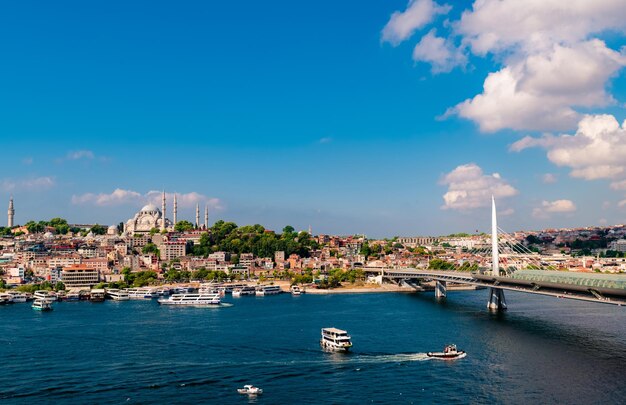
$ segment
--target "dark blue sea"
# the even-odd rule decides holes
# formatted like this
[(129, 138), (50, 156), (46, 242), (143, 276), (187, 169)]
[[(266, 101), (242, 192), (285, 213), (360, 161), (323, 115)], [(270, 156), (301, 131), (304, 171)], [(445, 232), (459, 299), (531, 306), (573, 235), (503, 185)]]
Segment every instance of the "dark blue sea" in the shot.
[[(393, 294), (316, 295), (225, 298), (233, 306), (220, 308), (181, 308), (161, 307), (154, 301), (56, 303), (51, 313), (34, 312), (27, 303), (0, 307), (0, 403), (108, 404), (195, 403), (321, 404), (408, 403), (614, 404), (626, 402), (626, 308), (586, 303), (506, 292), (510, 311), (497, 316), (486, 311), (487, 290), (477, 291), (450, 292), (446, 302), (439, 304), (431, 294)], [(332, 326), (348, 330), (354, 342), (353, 352), (347, 355), (323, 353), (319, 346), (320, 328)], [(450, 362), (426, 359), (425, 351), (440, 351), (450, 341), (469, 353), (466, 358)], [(266, 393), (254, 399), (238, 394), (235, 389), (249, 383), (262, 387)]]

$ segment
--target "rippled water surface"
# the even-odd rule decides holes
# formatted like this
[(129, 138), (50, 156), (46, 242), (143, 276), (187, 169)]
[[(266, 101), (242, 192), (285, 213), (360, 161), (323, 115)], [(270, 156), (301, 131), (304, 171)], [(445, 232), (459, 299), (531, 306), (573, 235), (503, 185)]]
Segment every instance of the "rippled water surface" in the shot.
[[(27, 303), (0, 307), (0, 400), (4, 403), (198, 403), (469, 403), (622, 403), (626, 397), (626, 308), (576, 302), (506, 292), (510, 310), (504, 315), (489, 314), (486, 309), (487, 291), (450, 292), (446, 303), (439, 303), (429, 294), (391, 294), (319, 295), (224, 298), (233, 306), (221, 308), (163, 308), (153, 301), (57, 303), (51, 313), (34, 312)], [(354, 351), (347, 355), (323, 353), (319, 347), (320, 328), (331, 326), (347, 329), (353, 337)], [(451, 341), (469, 353), (466, 358), (451, 362), (429, 360), (424, 352), (438, 350)], [(239, 395), (235, 389), (249, 383), (262, 387), (266, 393), (256, 398)]]

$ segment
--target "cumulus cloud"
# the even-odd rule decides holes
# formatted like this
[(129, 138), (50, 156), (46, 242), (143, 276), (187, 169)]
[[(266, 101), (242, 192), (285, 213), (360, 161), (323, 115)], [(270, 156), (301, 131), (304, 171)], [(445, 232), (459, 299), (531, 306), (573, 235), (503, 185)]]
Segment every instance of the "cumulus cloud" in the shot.
[(447, 185), (448, 191), (443, 195), (444, 203), (441, 209), (451, 209), (464, 211), (482, 207), (490, 206), (492, 194), (497, 199), (511, 197), (518, 194), (518, 191), (502, 178), (498, 173), (488, 174), (484, 174), (482, 169), (477, 165), (473, 163), (461, 165), (443, 177), (440, 184)]
[[(626, 175), (626, 125), (620, 125), (613, 115), (587, 115), (579, 122), (578, 129), (574, 135), (565, 134), (557, 136), (545, 135), (541, 138), (526, 137), (511, 145), (510, 150), (519, 151), (532, 147), (541, 147), (547, 150), (547, 156), (550, 161), (559, 166), (570, 167), (570, 176), (591, 180), (605, 178), (610, 179)], [(623, 181), (615, 181), (611, 187), (618, 190), (626, 186)]]
[[(198, 205), (203, 206), (207, 205), (212, 209), (222, 209), (221, 201), (217, 198), (212, 198), (196, 192), (191, 192), (187, 193), (166, 193), (166, 198), (169, 209), (171, 209), (175, 194), (177, 201), (178, 208), (194, 208)], [(148, 201), (158, 206), (160, 206), (162, 199), (162, 191), (152, 190), (145, 194)]]
[(542, 178), (543, 183), (548, 184), (552, 184), (557, 182), (557, 180), (558, 180), (556, 175), (551, 173), (547, 173), (543, 175)]
[[(119, 188), (110, 193), (87, 193), (80, 195), (73, 195), (71, 199), (72, 203), (78, 205), (93, 205), (102, 207), (111, 206), (129, 205), (140, 206), (150, 202), (160, 208), (162, 196), (162, 191), (152, 190), (144, 194), (131, 190), (125, 190)], [(176, 193), (178, 208), (190, 208), (195, 207), (197, 203), (202, 206), (207, 205), (212, 209), (222, 209), (220, 200), (216, 198), (212, 198), (196, 192), (191, 192), (187, 193)], [(166, 193), (166, 197), (169, 211), (172, 207), (174, 198), (174, 193)]]
[[(616, 101), (606, 90), (607, 84), (626, 63), (625, 53), (610, 48), (596, 36), (611, 30), (623, 33), (626, 29), (626, 6), (621, 0), (574, 0), (566, 2), (559, 0), (530, 0), (526, 1), (476, 0), (471, 9), (463, 11), (460, 19), (450, 22), (450, 33), (447, 38), (436, 38), (432, 31), (424, 36), (414, 51), (414, 59), (432, 63), (434, 73), (448, 71), (455, 67), (464, 65), (468, 53), (481, 57), (492, 57), (502, 67), (486, 76), (482, 92), (450, 108), (444, 116), (456, 115), (474, 121), (483, 132), (494, 132), (507, 128), (517, 130), (564, 131), (573, 129), (580, 118), (580, 110), (612, 104)], [(410, 27), (419, 22), (421, 27), (429, 23), (407, 14), (403, 25)], [(397, 35), (396, 41), (407, 39), (409, 35)], [(462, 44), (457, 48), (452, 44), (456, 41)]]
[(622, 180), (620, 181), (612, 182), (610, 185), (611, 189), (615, 190), (626, 191), (626, 180)]
[(405, 11), (401, 12), (397, 11), (392, 14), (388, 22), (382, 31), (382, 41), (396, 45), (410, 37), (414, 32), (430, 23), (438, 14), (446, 14), (450, 11), (451, 7), (447, 5), (441, 5), (431, 0), (410, 0)]
[(547, 218), (553, 213), (571, 213), (576, 211), (576, 205), (570, 200), (564, 200), (546, 201), (542, 201), (541, 206), (534, 208), (532, 215), (536, 218)]
[(126, 190), (117, 188), (111, 193), (101, 193), (97, 194), (91, 193), (87, 193), (80, 195), (73, 195), (71, 199), (73, 204), (82, 205), (111, 206), (133, 204), (137, 204), (142, 201), (143, 197), (140, 193), (130, 190)]
[(53, 177), (44, 176), (44, 177), (31, 178), (23, 179), (15, 180), (17, 179), (4, 179), (0, 181), (0, 189), (6, 192), (27, 191), (40, 191), (47, 190), (51, 188), (55, 185), (55, 181)]
[(448, 39), (436, 36), (436, 30), (434, 29), (425, 35), (415, 47), (413, 51), (413, 60), (431, 63), (433, 73), (442, 73), (449, 72), (454, 68), (458, 66), (464, 67), (467, 62), (467, 58), (463, 52), (459, 49)]

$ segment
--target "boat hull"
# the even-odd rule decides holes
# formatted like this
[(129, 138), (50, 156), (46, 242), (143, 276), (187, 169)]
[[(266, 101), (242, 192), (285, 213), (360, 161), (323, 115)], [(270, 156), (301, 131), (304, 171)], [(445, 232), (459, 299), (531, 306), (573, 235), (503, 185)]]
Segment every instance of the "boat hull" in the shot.
[(428, 351), (427, 356), (431, 358), (435, 358), (445, 360), (452, 360), (464, 358), (466, 356), (466, 352), (462, 351), (458, 351), (457, 353), (453, 354), (449, 354), (441, 352), (429, 352)]

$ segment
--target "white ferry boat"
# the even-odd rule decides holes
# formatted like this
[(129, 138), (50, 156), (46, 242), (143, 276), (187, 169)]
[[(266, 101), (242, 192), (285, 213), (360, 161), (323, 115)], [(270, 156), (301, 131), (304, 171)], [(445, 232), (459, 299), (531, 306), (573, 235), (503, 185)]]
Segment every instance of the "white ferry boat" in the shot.
[(121, 301), (129, 300), (130, 298), (129, 294), (127, 291), (118, 289), (106, 289), (106, 296), (112, 300)]
[(56, 301), (57, 299), (57, 295), (50, 291), (44, 290), (39, 290), (34, 293), (34, 297), (35, 299), (39, 299), (51, 301)]
[(27, 301), (27, 297), (26, 294), (14, 291), (10, 291), (12, 292), (8, 292), (8, 293), (11, 297), (13, 303), (24, 303)]
[(214, 293), (210, 294), (206, 293), (196, 294), (189, 293), (187, 294), (174, 294), (166, 298), (159, 299), (158, 303), (162, 305), (192, 306), (209, 306), (220, 305), (221, 302), (219, 293)]
[(76, 291), (71, 292), (67, 293), (66, 297), (66, 301), (79, 301), (80, 299), (80, 292)]
[(151, 299), (158, 298), (158, 293), (150, 288), (132, 288), (127, 290), (128, 295), (130, 300), (146, 300)]
[(248, 395), (253, 396), (259, 395), (263, 393), (263, 389), (256, 387), (252, 385), (244, 385), (244, 387), (237, 390), (239, 394), (244, 394)]
[(248, 295), (255, 295), (256, 293), (256, 288), (252, 286), (247, 286), (243, 287), (234, 289), (232, 293), (233, 297), (238, 297)]
[(9, 304), (14, 302), (12, 298), (11, 294), (5, 293), (0, 293), (0, 305), (2, 305)]
[(155, 290), (159, 297), (164, 296), (169, 296), (170, 292), (170, 289), (165, 287)]
[(259, 296), (274, 295), (282, 293), (282, 289), (277, 285), (267, 285), (265, 286), (261, 286), (256, 289), (256, 295)]
[(343, 352), (347, 352), (352, 346), (351, 338), (346, 331), (332, 327), (330, 328), (323, 328), (321, 331), (321, 337), (320, 344), (325, 350)]
[(52, 304), (50, 300), (42, 299), (35, 299), (31, 307), (33, 310), (42, 311), (50, 311), (54, 308), (52, 308)]

